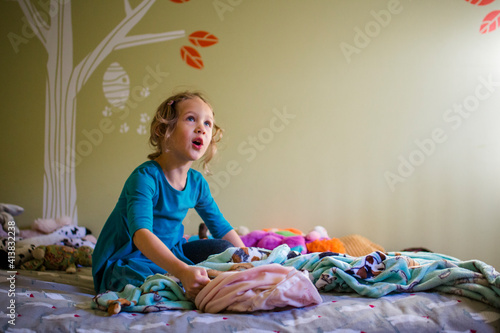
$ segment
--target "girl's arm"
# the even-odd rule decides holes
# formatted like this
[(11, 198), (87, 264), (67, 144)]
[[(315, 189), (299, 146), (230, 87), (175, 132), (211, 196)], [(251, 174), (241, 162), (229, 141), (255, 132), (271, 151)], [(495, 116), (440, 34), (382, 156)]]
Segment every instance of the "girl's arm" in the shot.
[(188, 265), (177, 258), (163, 242), (155, 235), (147, 229), (139, 229), (134, 233), (133, 242), (144, 255), (156, 264), (181, 280), (182, 284), (185, 289), (187, 298), (194, 299), (204, 286), (210, 282), (206, 271), (204, 268)]
[(230, 242), (236, 247), (245, 247), (244, 243), (236, 232), (235, 230), (230, 230), (226, 235), (221, 238)]

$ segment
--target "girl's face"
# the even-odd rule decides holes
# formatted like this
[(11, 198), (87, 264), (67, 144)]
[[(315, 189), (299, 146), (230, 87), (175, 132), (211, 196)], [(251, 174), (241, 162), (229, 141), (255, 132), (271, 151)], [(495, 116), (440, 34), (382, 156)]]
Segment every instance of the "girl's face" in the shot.
[(212, 136), (212, 130), (214, 122), (213, 113), (210, 107), (204, 101), (197, 97), (191, 99), (187, 99), (177, 103), (176, 107), (179, 114), (178, 120), (175, 128), (167, 142), (167, 148), (169, 152), (174, 154), (180, 161), (189, 162), (196, 161), (204, 155), (211, 142)]

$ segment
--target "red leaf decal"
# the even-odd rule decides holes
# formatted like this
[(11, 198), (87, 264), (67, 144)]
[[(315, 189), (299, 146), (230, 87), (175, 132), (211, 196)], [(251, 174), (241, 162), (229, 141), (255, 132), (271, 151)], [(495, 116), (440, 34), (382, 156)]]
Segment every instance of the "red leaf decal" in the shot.
[(500, 24), (500, 10), (490, 12), (484, 19), (480, 27), (480, 32), (483, 34), (494, 31), (494, 30), (498, 28)]
[(465, 0), (468, 2), (473, 5), (475, 5), (482, 6), (487, 5), (491, 3), (496, 0)]
[(202, 69), (203, 67), (203, 62), (201, 58), (201, 56), (196, 49), (193, 48), (189, 46), (183, 46), (180, 51), (181, 51), (181, 58), (190, 66), (197, 69)]
[(182, 3), (187, 2), (190, 0), (169, 0), (175, 3)]
[(212, 34), (208, 32), (204, 31), (197, 31), (188, 36), (189, 40), (193, 45), (203, 47), (207, 47), (215, 44), (218, 42), (218, 38)]

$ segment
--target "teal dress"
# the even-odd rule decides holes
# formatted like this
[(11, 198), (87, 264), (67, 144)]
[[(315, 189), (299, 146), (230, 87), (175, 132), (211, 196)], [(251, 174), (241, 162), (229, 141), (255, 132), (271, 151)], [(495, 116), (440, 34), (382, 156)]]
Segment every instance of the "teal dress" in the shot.
[(211, 195), (208, 184), (199, 171), (189, 169), (185, 190), (180, 191), (173, 188), (168, 182), (160, 165), (154, 161), (148, 161), (136, 168), (127, 180), (116, 205), (105, 224), (98, 239), (93, 255), (93, 264), (92, 268), (96, 293), (101, 293), (109, 290), (120, 291), (128, 284), (140, 286), (148, 276), (166, 272), (143, 255), (134, 244), (132, 240), (135, 231), (142, 228), (150, 230), (171, 250), (176, 257), (188, 264), (193, 264), (183, 253), (182, 246), (186, 241), (184, 237), (184, 227), (182, 222), (190, 208), (194, 208), (206, 224), (214, 238), (221, 238), (233, 229), (223, 216)]

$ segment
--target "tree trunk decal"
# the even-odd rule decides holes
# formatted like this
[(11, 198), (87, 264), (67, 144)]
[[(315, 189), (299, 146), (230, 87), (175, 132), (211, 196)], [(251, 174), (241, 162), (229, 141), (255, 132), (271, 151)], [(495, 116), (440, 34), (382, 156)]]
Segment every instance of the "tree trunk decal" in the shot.
[(43, 14), (29, 0), (17, 0), (30, 26), (48, 53), (46, 89), (44, 159), (44, 185), (43, 218), (53, 218), (68, 216), (72, 218), (73, 224), (77, 225), (77, 195), (75, 177), (75, 162), (76, 98), (78, 93), (99, 65), (112, 51), (136, 46), (160, 42), (185, 37), (184, 30), (152, 34), (128, 36), (129, 31), (141, 20), (155, 2), (155, 0), (144, 0), (133, 9), (128, 1), (124, 0), (125, 11), (126, 15), (123, 19), (81, 62), (74, 66), (71, 8), (71, 1), (50, 0), (50, 22), (45, 21)]

